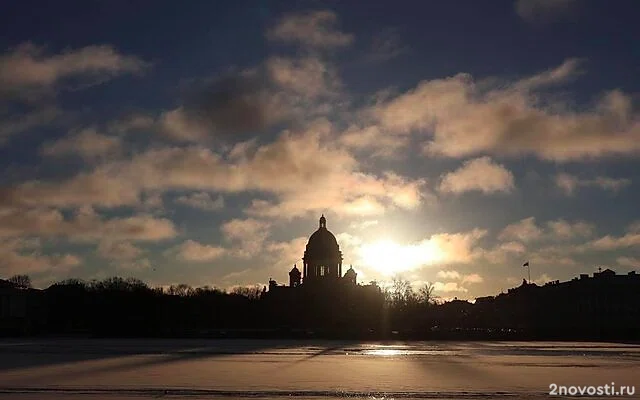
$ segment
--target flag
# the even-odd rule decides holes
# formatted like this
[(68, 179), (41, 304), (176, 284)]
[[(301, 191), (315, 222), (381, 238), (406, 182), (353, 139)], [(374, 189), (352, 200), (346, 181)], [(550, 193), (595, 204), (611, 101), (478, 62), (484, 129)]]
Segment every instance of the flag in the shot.
[(528, 261), (524, 263), (523, 266), (524, 267), (528, 267), (529, 266), (529, 262)]

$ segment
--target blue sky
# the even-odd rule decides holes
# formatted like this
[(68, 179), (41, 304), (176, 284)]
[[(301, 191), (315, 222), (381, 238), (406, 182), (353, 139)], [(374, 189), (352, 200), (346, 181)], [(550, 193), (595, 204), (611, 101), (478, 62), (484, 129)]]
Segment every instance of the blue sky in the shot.
[(605, 265), (624, 273), (640, 266), (640, 192), (637, 186), (640, 122), (637, 109), (640, 65), (639, 32), (634, 19), (639, 7), (635, 1), (548, 0), (419, 2), (409, 1), (359, 3), (311, 0), (294, 3), (281, 1), (187, 2), (69, 2), (54, 5), (28, 1), (12, 4), (0, 17), (0, 169), (0, 276), (27, 272), (40, 287), (68, 277), (91, 279), (116, 275), (135, 276), (157, 286), (183, 282), (196, 286), (263, 284), (271, 277), (283, 282), (291, 265), (298, 262), (321, 213), (328, 217), (328, 227), (338, 238), (347, 264), (353, 264), (363, 282), (388, 280), (397, 273), (417, 284), (433, 281), (440, 296), (471, 298), (514, 286), (526, 275), (521, 263), (529, 260), (534, 281), (563, 280)]

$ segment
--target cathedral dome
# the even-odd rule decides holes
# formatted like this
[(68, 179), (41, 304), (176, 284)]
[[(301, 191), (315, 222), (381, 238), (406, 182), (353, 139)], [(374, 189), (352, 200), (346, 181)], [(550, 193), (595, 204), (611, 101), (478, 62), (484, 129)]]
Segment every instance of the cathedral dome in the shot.
[(335, 237), (326, 227), (326, 220), (323, 215), (320, 219), (319, 228), (310, 237), (306, 249), (306, 254), (314, 257), (333, 256), (339, 252), (339, 246)]

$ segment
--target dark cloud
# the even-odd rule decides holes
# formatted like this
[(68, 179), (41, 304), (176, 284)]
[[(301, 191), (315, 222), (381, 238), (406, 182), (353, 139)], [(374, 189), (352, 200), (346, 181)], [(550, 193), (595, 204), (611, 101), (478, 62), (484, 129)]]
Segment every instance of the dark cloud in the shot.
[(233, 135), (258, 132), (265, 129), (282, 118), (282, 112), (278, 106), (278, 94), (271, 89), (266, 81), (253, 74), (237, 74), (225, 76), (210, 82), (202, 87), (190, 90), (186, 97), (183, 109), (186, 119), (198, 123), (212, 134)]
[(380, 62), (389, 60), (409, 52), (409, 48), (407, 45), (403, 44), (397, 29), (393, 29), (389, 28), (381, 31), (373, 36), (371, 42), (371, 47), (370, 52), (366, 58), (370, 61), (378, 61)]

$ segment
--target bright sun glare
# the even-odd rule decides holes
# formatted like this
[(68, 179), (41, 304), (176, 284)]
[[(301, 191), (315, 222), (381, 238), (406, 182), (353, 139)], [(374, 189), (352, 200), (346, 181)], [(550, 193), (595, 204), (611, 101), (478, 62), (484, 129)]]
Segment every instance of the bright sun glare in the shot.
[(429, 241), (413, 245), (400, 245), (389, 239), (384, 239), (368, 244), (364, 244), (360, 249), (360, 257), (364, 265), (368, 266), (385, 275), (393, 275), (398, 273), (415, 269), (425, 265), (429, 265), (438, 262), (444, 258), (444, 254), (437, 244)]

